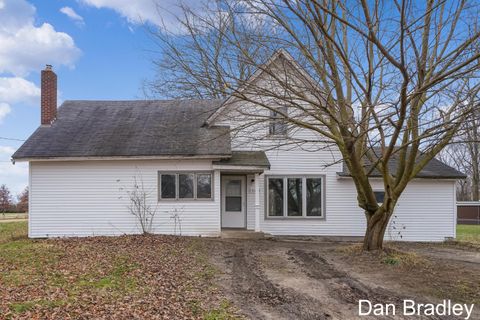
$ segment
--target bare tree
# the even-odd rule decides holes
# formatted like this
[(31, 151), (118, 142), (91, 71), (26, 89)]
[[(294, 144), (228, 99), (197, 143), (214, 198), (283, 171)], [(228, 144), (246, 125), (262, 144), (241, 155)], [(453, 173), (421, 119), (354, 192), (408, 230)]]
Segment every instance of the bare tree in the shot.
[(464, 161), (470, 166), (468, 171), (471, 178), (471, 183), (472, 201), (479, 201), (480, 199), (479, 191), (480, 185), (480, 128), (479, 130), (480, 122), (480, 112), (477, 110), (475, 110), (475, 117), (472, 122), (467, 123), (468, 126), (465, 131), (466, 133), (466, 140), (465, 145), (468, 152), (469, 157)]
[[(457, 199), (463, 201), (480, 201), (480, 181), (480, 109), (474, 108), (471, 115), (470, 119), (462, 124), (458, 133), (452, 140), (452, 141), (438, 156), (438, 158), (456, 168), (467, 175), (467, 179), (458, 182), (457, 187)], [(476, 96), (474, 100), (479, 100)]]
[(12, 200), (12, 196), (10, 191), (6, 185), (2, 184), (0, 187), (0, 212), (3, 214), (10, 211), (13, 205)]
[(449, 165), (466, 174), (468, 178), (461, 180), (457, 181), (456, 195), (457, 201), (467, 201), (472, 200), (472, 189), (471, 168), (471, 164), (470, 157), (468, 153), (468, 149), (466, 147), (466, 143), (462, 141), (458, 141), (457, 143), (452, 143), (445, 147), (437, 156), (439, 160)]
[[(146, 89), (148, 95), (172, 98), (225, 98), (231, 94), (230, 87), (238, 86), (242, 82), (251, 77), (255, 70), (255, 66), (243, 60), (243, 50), (248, 50), (248, 56), (260, 63), (273, 53), (275, 49), (275, 44), (265, 45), (270, 38), (264, 34), (268, 31), (268, 25), (260, 20), (253, 23), (244, 23), (246, 19), (233, 19), (222, 10), (219, 2), (214, 5), (205, 1), (203, 10), (198, 8), (194, 11), (186, 5), (179, 5), (183, 14), (177, 18), (184, 34), (180, 35), (170, 32), (167, 28), (147, 29), (159, 52), (160, 57), (153, 60), (156, 76), (154, 80), (146, 83)], [(241, 47), (231, 43), (229, 38), (238, 36), (237, 41), (243, 42)], [(203, 13), (200, 20), (198, 15), (199, 11)]]
[(17, 197), (16, 211), (19, 212), (28, 212), (29, 194), (29, 192), (28, 185)]
[[(240, 101), (254, 105), (256, 109), (238, 111), (251, 121), (234, 130), (244, 131), (248, 127), (258, 129), (259, 124), (267, 125), (280, 119), (289, 127), (310, 131), (318, 137), (317, 142), (336, 145), (356, 187), (358, 204), (365, 214), (367, 225), (363, 246), (365, 250), (381, 249), (386, 229), (398, 200), (409, 183), (433, 158), (459, 134), (462, 124), (472, 121), (473, 111), (478, 107), (479, 33), (474, 27), (478, 23), (478, 3), (466, 0), (456, 1), (431, 0), (423, 1), (395, 0), (391, 1), (303, 0), (225, 0), (215, 8), (221, 8), (222, 18), (233, 22), (233, 26), (246, 24), (238, 16), (267, 21), (268, 30), (262, 35), (264, 42), (256, 42), (266, 53), (272, 44), (284, 48), (300, 63), (301, 67), (286, 59), (285, 65), (261, 64), (251, 51), (248, 42), (241, 41), (247, 29), (238, 26), (225, 32), (216, 21), (201, 13), (189, 12), (189, 18), (208, 27), (208, 34), (234, 48), (235, 54), (218, 64), (214, 51), (205, 50), (206, 46), (189, 48), (202, 56), (202, 63), (214, 69), (219, 81), (205, 77), (209, 88), (233, 96), (225, 103)], [(269, 78), (267, 83), (240, 76), (238, 72), (228, 67), (239, 61)], [(384, 203), (377, 203), (372, 186), (372, 175), (381, 179), (385, 193)], [(189, 63), (189, 54), (180, 47), (174, 58), (181, 63)], [(288, 143), (303, 144), (316, 141), (300, 141), (293, 139)], [(187, 76), (197, 76), (187, 69), (183, 69)]]
[[(127, 207), (129, 211), (136, 219), (139, 224), (143, 234), (149, 234), (153, 232), (153, 224), (157, 211), (157, 206), (153, 206), (150, 204), (156, 201), (152, 199), (154, 190), (147, 190), (143, 181), (142, 175), (139, 173), (133, 177), (133, 185), (130, 187), (123, 186), (119, 188), (120, 191), (125, 192), (128, 203)], [(116, 181), (120, 183), (121, 179)], [(118, 198), (122, 199), (123, 195)]]

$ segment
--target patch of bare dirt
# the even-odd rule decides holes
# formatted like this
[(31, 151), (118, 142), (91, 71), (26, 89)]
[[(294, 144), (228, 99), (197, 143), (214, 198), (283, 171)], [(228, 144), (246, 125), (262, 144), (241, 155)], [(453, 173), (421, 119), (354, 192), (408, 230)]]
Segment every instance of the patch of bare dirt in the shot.
[[(467, 278), (474, 272), (480, 271), (477, 264), (459, 259), (450, 260), (444, 257), (433, 260), (432, 255), (424, 255), (418, 250), (413, 253), (404, 253), (399, 249), (392, 250), (386, 254), (363, 254), (338, 249), (347, 247), (352, 244), (335, 243), (289, 242), (258, 240), (210, 240), (207, 246), (212, 261), (222, 272), (219, 284), (226, 294), (246, 316), (255, 319), (358, 319), (358, 300), (369, 299), (372, 303), (393, 304), (400, 310), (404, 299), (411, 299), (423, 303), (439, 301), (439, 296), (459, 302), (466, 303), (476, 299), (475, 286), (475, 278)], [(459, 277), (457, 282), (452, 276), (453, 266), (462, 268), (473, 264), (473, 268), (463, 277)], [(453, 296), (449, 292), (460, 283), (463, 293)], [(448, 317), (426, 316), (418, 316), (414, 319), (454, 319)], [(382, 319), (413, 319), (398, 314), (394, 316), (383, 316)], [(398, 266), (395, 259), (400, 259)]]
[[(246, 316), (255, 319), (313, 319), (317, 320), (330, 319), (330, 315), (318, 308), (314, 299), (305, 294), (300, 293), (287, 287), (280, 286), (269, 279), (265, 274), (260, 261), (259, 257), (246, 247), (241, 246), (227, 249), (222, 253), (217, 251), (216, 259), (221, 257), (223, 261), (216, 260), (217, 265), (220, 265), (224, 272), (223, 283), (224, 281), (224, 289), (235, 299), (235, 303)], [(221, 243), (219, 247), (224, 247)]]
[(367, 286), (357, 280), (350, 277), (346, 272), (337, 270), (333, 265), (329, 263), (316, 252), (296, 249), (292, 249), (287, 253), (293, 257), (295, 261), (300, 264), (308, 276), (318, 280), (329, 280), (329, 289), (331, 294), (343, 302), (356, 305), (360, 299), (366, 299), (374, 303), (392, 303), (400, 307), (403, 300), (395, 293), (379, 287), (373, 288)]
[[(379, 283), (382, 287), (391, 288), (397, 292), (403, 292), (408, 296), (418, 300), (422, 299), (440, 303), (444, 299), (449, 299), (454, 302), (480, 305), (480, 263), (471, 257), (477, 253), (469, 251), (464, 248), (449, 248), (442, 244), (410, 243), (389, 244), (392, 254), (376, 255), (378, 254), (342, 253), (340, 249), (332, 252), (331, 256), (336, 264), (348, 272), (354, 277), (366, 283)], [(400, 255), (397, 264), (390, 264), (394, 259)], [(477, 306), (476, 311), (480, 319), (480, 310)], [(402, 255), (408, 257), (402, 262)]]

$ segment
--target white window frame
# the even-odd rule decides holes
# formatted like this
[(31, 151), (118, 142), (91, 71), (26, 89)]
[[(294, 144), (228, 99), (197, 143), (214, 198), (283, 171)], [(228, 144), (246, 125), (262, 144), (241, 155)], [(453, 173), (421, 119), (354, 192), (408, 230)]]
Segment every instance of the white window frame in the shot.
[[(158, 202), (163, 201), (161, 202), (168, 201), (214, 201), (214, 171), (158, 171), (158, 179), (157, 183), (158, 195)], [(193, 185), (193, 198), (179, 198), (179, 175), (183, 175), (185, 174), (194, 174)], [(211, 194), (210, 198), (197, 198), (197, 175), (204, 175), (209, 174), (211, 178)], [(162, 198), (161, 186), (162, 180), (162, 175), (175, 175), (175, 198)]]
[[(326, 206), (325, 205), (325, 181), (326, 175), (266, 175), (265, 178), (265, 219), (318, 219), (325, 220), (326, 215), (325, 210)], [(310, 178), (315, 179), (321, 179), (321, 188), (322, 192), (321, 197), (322, 204), (321, 209), (321, 216), (307, 216), (307, 200), (306, 202), (307, 193), (306, 180)], [(291, 179), (298, 178), (302, 178), (302, 216), (288, 216), (288, 181), (289, 177)], [(283, 216), (277, 216), (269, 215), (269, 178), (278, 179), (283, 179)]]

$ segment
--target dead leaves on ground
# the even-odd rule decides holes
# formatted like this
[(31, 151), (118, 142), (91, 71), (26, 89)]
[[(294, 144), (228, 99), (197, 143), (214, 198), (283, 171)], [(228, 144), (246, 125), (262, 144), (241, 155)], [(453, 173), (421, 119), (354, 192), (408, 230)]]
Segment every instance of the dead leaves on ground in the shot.
[(223, 297), (211, 283), (215, 270), (208, 264), (200, 242), (194, 238), (166, 236), (123, 236), (121, 237), (102, 237), (36, 241), (24, 240), (0, 244), (0, 315), (7, 319), (90, 319), (94, 318), (111, 319), (198, 319), (225, 304)]

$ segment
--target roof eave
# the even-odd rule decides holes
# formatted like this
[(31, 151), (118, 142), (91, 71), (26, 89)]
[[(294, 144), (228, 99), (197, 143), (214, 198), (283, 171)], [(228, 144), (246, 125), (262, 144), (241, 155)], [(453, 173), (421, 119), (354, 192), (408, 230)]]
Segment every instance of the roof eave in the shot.
[[(432, 176), (419, 175), (415, 176), (415, 179), (425, 179), (444, 180), (442, 179), (449, 180), (460, 180), (465, 179), (468, 177), (466, 175), (452, 176), (444, 175)], [(347, 173), (342, 172), (338, 172), (336, 173), (339, 178), (351, 178), (351, 175)], [(369, 175), (370, 178), (382, 178), (382, 176), (380, 175)]]
[(64, 157), (55, 156), (37, 157), (12, 157), (12, 161), (13, 160), (17, 162), (40, 161), (72, 161), (107, 160), (166, 160), (189, 159), (227, 159), (231, 157), (231, 154), (214, 154), (210, 155), (164, 155), (142, 156), (94, 156)]
[(269, 166), (249, 165), (223, 165), (213, 164), (211, 169), (217, 170), (221, 170), (239, 172), (256, 172), (261, 173), (265, 171), (265, 170), (269, 170), (271, 168)]

